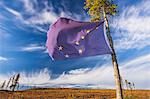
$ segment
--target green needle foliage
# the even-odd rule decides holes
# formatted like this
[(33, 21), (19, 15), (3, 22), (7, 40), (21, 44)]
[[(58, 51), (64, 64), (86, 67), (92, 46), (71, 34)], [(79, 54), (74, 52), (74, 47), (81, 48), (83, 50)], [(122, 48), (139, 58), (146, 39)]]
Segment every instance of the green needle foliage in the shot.
[(84, 9), (88, 10), (88, 13), (91, 17), (91, 21), (93, 22), (98, 21), (103, 18), (103, 11), (105, 11), (106, 15), (111, 15), (112, 16), (116, 14), (117, 10), (116, 11), (117, 6), (118, 5), (114, 4), (112, 0), (86, 0), (85, 3)]

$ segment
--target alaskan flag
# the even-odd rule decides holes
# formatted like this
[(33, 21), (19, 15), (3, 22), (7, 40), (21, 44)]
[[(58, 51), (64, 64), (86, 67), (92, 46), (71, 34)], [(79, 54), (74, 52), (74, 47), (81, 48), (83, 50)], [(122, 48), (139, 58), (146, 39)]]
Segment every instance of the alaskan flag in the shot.
[(75, 21), (71, 19), (65, 18), (59, 18), (55, 23), (51, 25), (47, 33), (47, 40), (46, 45), (50, 56), (55, 60), (60, 60), (73, 58), (84, 57), (99, 55), (106, 54), (111, 54), (111, 49), (109, 45), (108, 40), (106, 35), (104, 21), (98, 22), (87, 22)]

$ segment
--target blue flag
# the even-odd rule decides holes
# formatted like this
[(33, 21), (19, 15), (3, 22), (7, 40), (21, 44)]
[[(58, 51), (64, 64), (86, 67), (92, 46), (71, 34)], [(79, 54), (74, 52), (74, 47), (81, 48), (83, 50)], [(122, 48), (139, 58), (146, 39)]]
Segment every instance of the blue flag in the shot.
[(50, 56), (54, 58), (52, 59), (60, 60), (72, 58), (85, 57), (98, 55), (107, 54), (111, 54), (112, 52), (110, 47), (108, 41), (105, 30), (104, 21), (98, 22), (87, 22), (75, 21), (70, 19), (64, 18), (59, 18), (49, 29), (49, 30), (47, 33), (47, 40), (46, 45)]

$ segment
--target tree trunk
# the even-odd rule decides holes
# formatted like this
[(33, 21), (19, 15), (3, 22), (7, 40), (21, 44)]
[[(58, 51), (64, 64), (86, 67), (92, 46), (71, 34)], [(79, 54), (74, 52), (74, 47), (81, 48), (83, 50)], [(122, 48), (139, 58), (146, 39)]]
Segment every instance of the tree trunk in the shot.
[(112, 36), (111, 38), (110, 31), (108, 21), (105, 11), (102, 11), (105, 13), (103, 13), (106, 26), (108, 39), (109, 39), (109, 43), (112, 50), (112, 55), (111, 53), (112, 58), (112, 62), (114, 70), (114, 74), (116, 89), (116, 99), (123, 99), (123, 94), (121, 84), (121, 79), (119, 71), (118, 63), (117, 62), (115, 50), (114, 51)]

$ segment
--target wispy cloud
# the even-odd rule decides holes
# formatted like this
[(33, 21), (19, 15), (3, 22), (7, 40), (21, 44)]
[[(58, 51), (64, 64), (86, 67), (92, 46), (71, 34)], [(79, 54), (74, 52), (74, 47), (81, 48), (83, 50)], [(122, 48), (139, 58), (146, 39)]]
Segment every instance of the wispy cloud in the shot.
[[(54, 13), (56, 12), (50, 11), (48, 9), (44, 9), (43, 11), (35, 16), (32, 17), (28, 19), (28, 23), (29, 22), (33, 24), (41, 24), (39, 25), (47, 24), (51, 24), (55, 22), (59, 17), (64, 17), (71, 18), (71, 13), (69, 12), (60, 11), (62, 12), (59, 14)], [(81, 20), (81, 16), (76, 14), (74, 14), (74, 16), (77, 20)]]
[(20, 2), (22, 2), (26, 12), (31, 13), (35, 13), (36, 11), (34, 5), (37, 5), (37, 0), (31, 0), (33, 1), (29, 0), (20, 0)]
[(52, 23), (56, 21), (58, 17), (59, 16), (54, 13), (55, 12), (47, 11), (45, 8), (43, 11), (35, 16), (32, 17), (28, 19), (28, 23), (29, 22), (33, 24), (47, 24)]
[[(59, 76), (59, 77), (55, 79), (51, 79), (51, 73), (50, 73), (48, 78), (48, 70), (46, 70), (46, 74), (45, 78), (46, 80), (45, 84), (43, 82), (43, 85), (51, 85), (49, 84), (56, 85), (64, 85), (64, 87), (70, 84), (79, 85), (85, 85), (85, 86), (89, 84), (99, 87), (104, 88), (114, 88), (114, 84), (113, 69), (112, 65), (106, 64), (100, 67), (90, 68), (83, 68), (72, 70), (67, 73), (64, 72), (64, 73)], [(149, 86), (150, 79), (146, 77), (150, 76), (150, 72), (149, 74), (150, 69), (148, 69), (150, 62), (148, 59), (150, 58), (150, 53), (149, 55), (145, 55), (134, 59), (130, 61), (122, 63), (120, 68), (121, 70), (121, 74), (123, 78), (124, 79), (128, 79), (128, 80), (133, 82), (136, 84), (136, 88), (149, 88), (146, 86)], [(38, 85), (38, 82), (35, 83)], [(143, 62), (140, 61), (143, 60)], [(39, 73), (42, 74), (42, 73), (43, 72)], [(42, 83), (41, 84), (42, 86)]]
[(71, 16), (75, 17), (76, 19), (80, 20), (82, 16), (77, 14), (72, 14), (71, 12), (62, 10), (63, 9), (59, 9), (60, 11), (61, 12), (56, 14), (54, 10), (53, 6), (48, 6), (48, 2), (46, 1), (43, 3), (45, 4), (45, 8), (43, 8), (43, 10), (39, 13), (35, 14), (35, 15), (28, 19), (28, 23), (29, 22), (33, 24), (42, 24), (40, 25), (45, 24), (49, 24), (53, 23), (60, 17), (66, 17), (71, 18)]
[(0, 57), (0, 62), (3, 61), (8, 61), (8, 58), (1, 56)]
[(29, 52), (38, 51), (39, 51), (47, 49), (43, 46), (41, 46), (37, 44), (30, 44), (24, 47), (21, 47), (20, 50), (23, 51)]
[[(28, 20), (24, 18), (23, 13), (19, 12), (20, 11), (15, 10), (12, 8), (8, 7), (2, 3), (3, 4), (1, 4), (4, 9), (16, 17), (13, 18), (16, 18), (15, 22), (16, 20), (20, 22), (18, 26), (16, 25), (18, 28), (22, 28), (25, 26), (28, 26), (38, 30), (38, 31), (46, 33), (48, 31), (42, 28), (42, 27), (35, 24), (31, 24), (33, 23)], [(2, 17), (1, 20), (4, 20), (2, 19), (6, 17)], [(22, 24), (20, 24), (21, 22)], [(21, 27), (19, 26), (21, 25)]]
[(150, 45), (150, 27), (149, 29), (150, 23), (150, 19), (149, 15), (150, 15), (149, 11), (150, 9), (149, 4), (150, 6), (150, 1), (148, 0), (144, 0), (146, 1), (142, 1), (136, 5), (131, 6), (127, 6), (120, 15), (120, 16), (117, 17), (111, 25), (115, 30), (115, 37), (116, 35), (117, 39), (115, 39), (116, 48), (120, 50), (133, 49), (140, 49)]
[[(62, 73), (58, 78), (53, 79), (51, 78), (52, 74), (52, 72), (45, 68), (39, 72), (27, 73), (23, 72), (21, 73), (20, 84), (31, 86), (43, 86), (64, 87), (74, 87), (78, 86), (87, 88), (90, 84), (90, 88), (115, 88), (114, 84), (113, 67), (112, 65), (108, 64), (104, 64), (104, 65), (100, 67), (88, 68), (81, 68)], [(120, 69), (123, 80), (127, 79), (128, 80), (135, 83), (136, 87), (136, 88), (140, 88), (149, 89), (150, 83), (150, 78), (148, 78), (150, 75), (150, 69), (148, 68), (150, 63), (149, 58), (150, 60), (150, 54), (146, 55), (144, 55), (131, 60), (126, 62), (122, 63)], [(3, 79), (6, 79), (4, 75), (2, 76), (1, 74), (0, 79), (0, 81), (3, 81)], [(142, 63), (141, 61), (142, 59)]]
[[(0, 24), (0, 40), (8, 38), (12, 36), (10, 30), (9, 32), (8, 28), (5, 27)], [(1, 43), (0, 42), (0, 44), (1, 44)]]
[[(84, 17), (87, 15), (83, 15), (70, 12), (65, 8), (63, 4), (62, 3), (60, 8), (58, 8), (59, 12), (60, 13), (56, 13), (54, 10), (54, 7), (51, 2), (47, 1), (43, 1), (41, 4), (44, 5), (44, 6), (40, 8), (39, 6), (40, 4), (37, 0), (31, 0), (33, 1), (27, 0), (18, 0), (23, 3), (24, 10), (20, 12), (12, 8), (7, 6), (2, 2), (1, 1), (1, 6), (7, 11), (13, 15), (14, 15), (18, 22), (19, 22), (23, 23), (21, 24), (17, 26), (20, 28), (20, 25), (21, 25), (21, 29), (22, 28), (25, 26), (31, 27), (35, 29), (36, 30), (40, 31), (42, 33), (46, 33), (48, 29), (46, 29), (42, 26), (45, 25), (49, 25), (55, 22), (59, 17), (63, 17), (74, 18), (78, 20), (82, 20), (80, 19)], [(26, 14), (29, 17), (25, 17)], [(62, 6), (62, 10), (61, 8)]]
[(82, 68), (78, 69), (69, 71), (69, 74), (82, 74), (87, 72), (90, 71), (90, 68)]
[(3, 5), (7, 11), (11, 13), (17, 17), (17, 18), (22, 19), (22, 15), (17, 11), (11, 8), (7, 7)]

